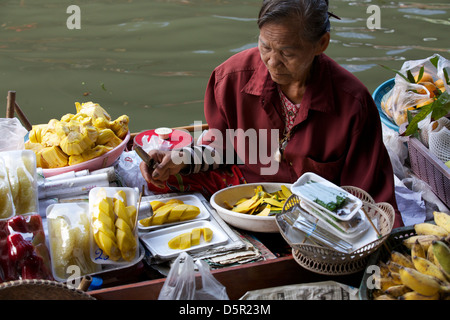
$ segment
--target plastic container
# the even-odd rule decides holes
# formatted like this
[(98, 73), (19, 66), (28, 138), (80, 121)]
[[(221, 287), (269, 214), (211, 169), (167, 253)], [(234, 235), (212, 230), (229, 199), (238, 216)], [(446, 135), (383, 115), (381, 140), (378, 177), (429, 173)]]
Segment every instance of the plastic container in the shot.
[[(171, 144), (170, 150), (174, 150), (181, 149), (185, 147), (191, 146), (193, 142), (193, 138), (189, 132), (182, 130), (175, 129), (171, 132), (165, 140), (166, 141)], [(149, 142), (151, 137), (155, 135), (159, 136), (156, 131), (158, 129), (153, 129), (144, 131), (136, 135), (133, 142), (140, 147), (144, 147), (143, 138), (147, 135)]]
[(376, 105), (380, 116), (380, 120), (388, 127), (398, 132), (400, 127), (396, 125), (393, 121), (389, 119), (382, 109), (381, 107), (381, 103), (382, 99), (384, 96), (386, 94), (394, 87), (395, 83), (395, 78), (393, 78), (386, 81), (376, 88), (372, 96), (374, 101)]
[[(202, 250), (228, 242), (228, 237), (220, 228), (208, 221), (197, 221), (158, 230), (142, 235), (141, 236), (141, 240), (150, 252), (156, 257), (163, 259), (169, 259), (177, 257), (182, 252), (188, 252)], [(192, 246), (186, 249), (172, 249), (168, 246), (168, 242), (174, 237), (180, 234), (188, 232), (195, 228), (202, 228), (205, 227), (210, 228), (213, 232), (213, 237), (208, 243), (201, 236), (200, 244)]]
[[(129, 262), (121, 257), (115, 261), (110, 257), (99, 247), (94, 238), (98, 231), (94, 225), (94, 220), (93, 215), (99, 201), (103, 198), (102, 193), (106, 194), (106, 198), (114, 199), (118, 191), (122, 191), (125, 193), (126, 201), (126, 206), (133, 206), (137, 208), (138, 191), (136, 189), (125, 187), (96, 187), (89, 192), (89, 210), (90, 228), (92, 236), (90, 238), (90, 254), (92, 261), (98, 264), (110, 264), (123, 265), (135, 263), (139, 258), (139, 245), (137, 227), (137, 218), (130, 227), (134, 236), (136, 247), (134, 258)], [(115, 221), (112, 222), (114, 225), (117, 220), (117, 216), (114, 211)]]
[(4, 162), (0, 156), (0, 202), (1, 206), (0, 215), (0, 221), (8, 219), (15, 215), (15, 209), (13, 199), (11, 192), (10, 187), (8, 176)]
[(30, 150), (17, 150), (13, 151), (0, 152), (0, 157), (3, 161), (5, 170), (7, 172), (11, 194), (14, 200), (14, 214), (16, 215), (32, 213), (37, 213), (39, 209), (38, 206), (38, 191), (36, 165), (36, 157), (34, 152)]
[(435, 194), (445, 203), (447, 207), (450, 207), (450, 169), (439, 159), (434, 155), (417, 139), (413, 137), (409, 137), (408, 144), (408, 149), (411, 169), (419, 178), (427, 183)]
[(59, 168), (45, 169), (42, 170), (45, 177), (49, 177), (63, 173), (71, 171), (78, 171), (82, 170), (87, 169), (91, 171), (100, 169), (108, 167), (112, 165), (120, 156), (125, 149), (130, 138), (130, 132), (128, 132), (126, 136), (123, 140), (117, 147), (101, 156), (78, 164)]
[(51, 258), (53, 275), (56, 281), (65, 282), (69, 277), (80, 277), (89, 274), (101, 271), (101, 266), (91, 261), (90, 253), (90, 238), (91, 240), (89, 217), (89, 204), (85, 202), (77, 203), (60, 203), (51, 205), (47, 207), (46, 214), (48, 229), (48, 236)]
[[(349, 221), (358, 213), (362, 206), (362, 201), (348, 192), (327, 180), (314, 173), (308, 172), (302, 175), (292, 186), (291, 189), (292, 193), (296, 194), (300, 199), (307, 202), (312, 207), (317, 209), (322, 212), (323, 212), (336, 219), (343, 221)], [(345, 212), (345, 214), (338, 214), (338, 212), (331, 211), (323, 206), (315, 202), (316, 196), (317, 195), (316, 191), (310, 191), (317, 184), (323, 186), (337, 192), (342, 196), (346, 197), (345, 204), (341, 207), (339, 212)], [(324, 195), (322, 199), (319, 195), (318, 199), (327, 201)], [(310, 184), (311, 188), (308, 188)]]
[(197, 196), (193, 195), (179, 195), (162, 199), (156, 198), (153, 200), (148, 200), (151, 202), (155, 200), (158, 200), (165, 203), (170, 200), (175, 199), (183, 201), (183, 203), (196, 206), (200, 209), (200, 213), (193, 219), (189, 220), (170, 223), (167, 223), (162, 225), (158, 225), (150, 226), (146, 227), (140, 224), (139, 220), (147, 217), (147, 215), (138, 217), (138, 228), (143, 231), (148, 231), (162, 228), (184, 223), (201, 220), (205, 220), (209, 218), (210, 214), (208, 210)]

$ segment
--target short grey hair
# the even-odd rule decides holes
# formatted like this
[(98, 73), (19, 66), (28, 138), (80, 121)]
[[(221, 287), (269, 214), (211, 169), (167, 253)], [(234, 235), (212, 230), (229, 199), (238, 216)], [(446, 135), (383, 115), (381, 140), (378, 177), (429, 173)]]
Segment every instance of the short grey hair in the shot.
[(260, 30), (266, 23), (280, 23), (292, 19), (299, 23), (299, 36), (303, 39), (307, 40), (313, 43), (319, 40), (324, 33), (330, 30), (330, 26), (328, 8), (328, 0), (263, 0), (262, 6), (260, 10), (257, 22)]

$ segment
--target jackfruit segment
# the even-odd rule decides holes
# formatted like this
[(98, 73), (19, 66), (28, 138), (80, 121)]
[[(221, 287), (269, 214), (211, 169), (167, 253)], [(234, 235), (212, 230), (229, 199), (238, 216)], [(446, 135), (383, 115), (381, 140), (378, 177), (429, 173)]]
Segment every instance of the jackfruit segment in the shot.
[(50, 147), (45, 147), (36, 154), (37, 163), (40, 163), (42, 168), (58, 168), (67, 166), (68, 162), (68, 156), (62, 151), (60, 147), (56, 146)]
[(184, 250), (189, 248), (200, 244), (201, 240), (200, 239), (202, 235), (205, 242), (210, 242), (213, 236), (213, 232), (210, 228), (206, 227), (200, 228), (195, 228), (188, 232), (180, 234), (176, 236), (169, 240), (168, 244), (169, 248), (177, 250)]
[(177, 199), (171, 199), (165, 203), (161, 201), (156, 201), (150, 202), (153, 210), (153, 215), (139, 220), (140, 224), (145, 227), (160, 225), (182, 221), (190, 220), (196, 218), (200, 213), (200, 208), (194, 205), (186, 204), (181, 200)]
[[(46, 124), (33, 125), (29, 133), (29, 141), (25, 145), (25, 149), (33, 150), (37, 158), (37, 166), (46, 169), (57, 168), (81, 163), (99, 157), (115, 148), (122, 143), (129, 130), (129, 116), (123, 115), (113, 121), (107, 112), (98, 104), (91, 102), (81, 104), (76, 102), (77, 115), (69, 113), (62, 116), (60, 120), (52, 119)], [(46, 149), (44, 148), (58, 147), (64, 155), (46, 155), (47, 159), (42, 160), (42, 154), (58, 151), (54, 149)], [(40, 144), (43, 148), (39, 148), (35, 144)]]
[(116, 261), (121, 258), (127, 261), (131, 261), (135, 257), (137, 246), (137, 239), (134, 232), (135, 229), (136, 209), (135, 205), (125, 206), (128, 201), (126, 195), (121, 189), (112, 198), (107, 197), (105, 189), (99, 189), (92, 213), (92, 228), (95, 242), (111, 260)]

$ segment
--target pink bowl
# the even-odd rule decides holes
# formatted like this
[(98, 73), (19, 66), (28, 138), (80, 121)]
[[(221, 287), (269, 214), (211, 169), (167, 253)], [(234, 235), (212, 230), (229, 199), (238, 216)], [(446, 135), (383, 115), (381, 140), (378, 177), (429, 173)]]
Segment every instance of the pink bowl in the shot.
[(78, 171), (87, 169), (92, 171), (111, 166), (120, 156), (124, 150), (130, 138), (130, 133), (129, 130), (127, 134), (122, 142), (117, 147), (101, 156), (87, 161), (85, 162), (74, 165), (59, 168), (47, 169), (43, 169), (44, 177), (49, 177), (67, 172), (74, 171)]

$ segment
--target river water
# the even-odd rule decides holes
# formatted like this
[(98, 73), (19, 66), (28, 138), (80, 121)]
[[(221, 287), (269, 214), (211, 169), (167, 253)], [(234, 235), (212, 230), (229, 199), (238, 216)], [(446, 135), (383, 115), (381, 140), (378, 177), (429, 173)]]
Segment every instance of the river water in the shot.
[[(235, 53), (256, 45), (258, 33), (256, 20), (261, 0), (95, 0), (64, 1), (56, 0), (0, 0), (0, 89), (5, 109), (7, 90), (16, 90), (18, 103), (33, 124), (46, 123), (52, 118), (58, 118), (67, 113), (75, 113), (75, 102), (93, 101), (99, 103), (115, 118), (123, 114), (130, 115), (130, 130), (134, 132), (164, 126), (181, 126), (204, 120), (202, 103), (206, 84), (213, 68)], [(331, 43), (326, 53), (357, 76), (372, 93), (379, 84), (395, 75), (380, 66), (380, 64), (399, 70), (404, 61), (425, 58), (437, 53), (450, 60), (450, 1), (374, 1), (330, 0), (330, 10), (343, 19), (332, 19)], [(76, 5), (79, 11), (66, 11), (70, 5)], [(379, 11), (367, 11), (374, 4)], [(80, 29), (72, 28), (78, 22)]]

